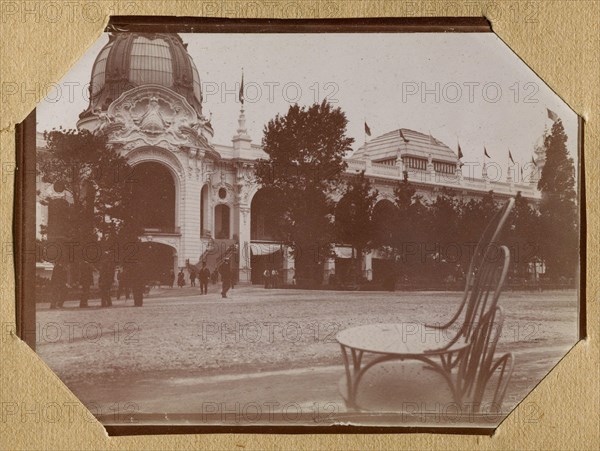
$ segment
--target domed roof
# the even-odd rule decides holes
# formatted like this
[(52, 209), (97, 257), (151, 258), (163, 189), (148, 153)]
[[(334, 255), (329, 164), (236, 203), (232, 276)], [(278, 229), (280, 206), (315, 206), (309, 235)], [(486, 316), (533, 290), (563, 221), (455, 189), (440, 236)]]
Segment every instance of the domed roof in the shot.
[(374, 138), (365, 145), (367, 146), (362, 146), (353, 153), (350, 158), (377, 161), (385, 160), (396, 158), (400, 153), (404, 156), (411, 156), (426, 159), (431, 155), (433, 160), (450, 163), (456, 163), (458, 159), (456, 154), (445, 144), (432, 136), (416, 131), (409, 129), (404, 128), (391, 131)]
[(180, 36), (174, 33), (144, 33), (128, 32), (126, 33), (114, 33), (109, 36), (109, 41), (99, 53), (93, 65), (90, 86), (90, 105), (79, 117), (84, 118), (96, 110), (105, 111), (111, 103), (123, 93), (135, 87), (150, 84), (162, 85), (184, 96), (201, 118), (202, 112), (202, 96), (199, 73)]

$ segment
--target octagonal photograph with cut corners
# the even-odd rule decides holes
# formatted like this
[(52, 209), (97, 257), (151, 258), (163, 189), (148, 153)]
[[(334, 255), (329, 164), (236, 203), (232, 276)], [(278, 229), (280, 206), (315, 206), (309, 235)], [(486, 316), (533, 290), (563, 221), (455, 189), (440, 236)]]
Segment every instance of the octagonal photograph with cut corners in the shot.
[(492, 32), (343, 33), (166, 33), (145, 30), (104, 33), (36, 108), (35, 164), (37, 168), (35, 300), (36, 352), (104, 426), (225, 425), (321, 426), (342, 425), (473, 429), (481, 432), (496, 428), (584, 335), (580, 310), (580, 121), (576, 113)]

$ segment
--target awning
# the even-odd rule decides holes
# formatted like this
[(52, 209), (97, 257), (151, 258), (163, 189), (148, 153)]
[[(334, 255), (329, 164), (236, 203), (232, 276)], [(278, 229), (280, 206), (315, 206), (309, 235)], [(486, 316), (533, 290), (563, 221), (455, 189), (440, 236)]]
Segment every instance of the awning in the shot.
[(352, 258), (352, 248), (350, 247), (335, 247), (334, 249), (337, 258)]
[(278, 251), (282, 250), (282, 245), (275, 243), (250, 243), (251, 254), (255, 256), (264, 255), (269, 255), (273, 254)]

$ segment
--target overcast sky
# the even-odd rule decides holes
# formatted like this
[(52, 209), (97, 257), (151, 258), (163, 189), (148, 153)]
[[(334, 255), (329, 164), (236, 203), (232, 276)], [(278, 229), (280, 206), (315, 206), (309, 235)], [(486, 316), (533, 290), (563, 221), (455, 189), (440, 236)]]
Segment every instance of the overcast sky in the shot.
[[(508, 163), (508, 148), (518, 163), (530, 162), (534, 144), (551, 123), (547, 116), (546, 107), (556, 112), (565, 126), (570, 154), (576, 159), (577, 139), (577, 118), (569, 107), (493, 33), (408, 33), (398, 34), (181, 34), (199, 71), (204, 89), (203, 113), (208, 116), (211, 111), (216, 144), (229, 144), (236, 131), (240, 105), (236, 99), (243, 67), (246, 90), (246, 112), (248, 132), (255, 143), (260, 143), (264, 124), (278, 113), (284, 114), (291, 103), (310, 104), (326, 96), (345, 112), (349, 121), (348, 134), (355, 139), (354, 149), (364, 143), (364, 120), (368, 123), (374, 137), (400, 127), (429, 133), (455, 150), (459, 140), (466, 161), (482, 162), (484, 144), (493, 160), (504, 166)], [(87, 107), (87, 87), (95, 57), (109, 39), (104, 34), (65, 76), (38, 109), (38, 130), (62, 126), (68, 128), (75, 127), (79, 113)], [(67, 96), (69, 82), (73, 84), (74, 98)]]

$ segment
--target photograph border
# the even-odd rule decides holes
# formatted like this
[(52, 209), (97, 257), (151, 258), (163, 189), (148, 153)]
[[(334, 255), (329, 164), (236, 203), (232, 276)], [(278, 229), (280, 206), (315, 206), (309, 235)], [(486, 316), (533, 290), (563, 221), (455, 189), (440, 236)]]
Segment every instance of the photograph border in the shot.
[[(30, 177), (35, 181), (35, 168), (30, 169), (31, 161), (24, 155), (28, 154), (28, 149), (33, 150), (35, 159), (35, 148), (30, 144), (35, 144), (35, 113), (32, 113), (22, 125), (16, 126), (16, 142), (18, 150), (16, 154), (17, 160), (17, 168), (14, 188), (16, 205), (14, 210), (15, 226), (13, 230), (15, 241), (14, 263), (17, 269), (15, 280), (18, 298), (27, 297), (28, 290), (33, 288), (24, 283), (27, 277), (19, 277), (19, 270), (26, 270), (28, 257), (31, 256), (31, 250), (21, 247), (26, 243), (24, 237), (34, 235), (35, 223), (35, 218), (33, 214), (33, 230), (31, 226), (32, 214), (27, 214), (28, 210), (27, 205), (29, 199), (35, 200), (35, 182), (31, 190)], [(374, 433), (378, 434), (385, 433), (408, 432), (443, 432), (453, 434), (463, 434), (476, 433), (481, 434), (482, 430), (478, 427), (475, 432), (468, 428), (450, 428), (450, 430), (443, 430), (449, 428), (435, 428), (431, 430), (421, 428), (407, 427), (398, 428), (350, 426), (315, 427), (293, 426), (259, 426), (255, 427), (239, 426), (220, 426), (216, 427), (206, 426), (183, 426), (158, 426), (160, 430), (136, 432), (136, 428), (153, 428), (157, 426), (112, 426), (105, 428), (110, 435), (131, 435), (152, 433), (167, 434), (189, 434), (198, 432), (207, 433), (234, 433), (238, 434), (251, 433), (273, 433), (296, 434), (316, 433), (323, 434), (337, 434), (341, 432), (350, 433)], [(580, 120), (579, 133), (579, 146), (580, 151), (579, 170), (579, 186), (581, 226), (580, 230), (581, 238), (581, 255), (582, 259), (580, 269), (581, 281), (579, 294), (581, 298), (579, 315), (580, 325), (580, 337), (585, 340), (587, 346), (586, 355), (595, 347), (597, 351), (597, 336), (592, 332), (587, 336), (585, 323), (588, 311), (586, 304), (591, 303), (586, 297), (586, 276), (587, 256), (597, 257), (595, 252), (586, 253), (586, 237), (585, 184), (584, 155), (582, 149), (584, 136), (588, 136), (588, 126), (584, 132), (583, 120)], [(106, 30), (133, 31), (130, 27), (144, 26), (143, 19), (149, 20), (156, 27), (173, 26), (174, 18), (168, 17), (152, 17), (148, 16), (134, 19), (126, 16), (114, 16), (107, 25)], [(250, 32), (246, 27), (253, 21), (242, 19), (227, 20), (217, 19), (206, 19), (192, 18), (192, 26), (195, 32), (213, 32), (217, 29), (229, 33), (236, 32), (226, 28), (240, 26), (245, 30), (237, 32)], [(403, 19), (399, 18), (388, 18), (383, 21), (389, 32), (404, 31), (392, 28), (403, 22), (413, 28), (413, 31), (458, 31), (455, 29), (449, 30), (440, 25), (440, 18), (428, 18), (424, 19), (416, 18)], [(21, 337), (28, 343), (35, 343), (35, 323), (33, 331), (28, 323), (27, 319), (31, 314), (26, 303), (20, 302), (15, 310), (16, 320), (16, 336)], [(321, 21), (325, 28), (332, 27), (343, 22), (352, 29), (337, 30), (337, 32), (346, 32), (353, 31), (358, 32), (375, 31), (373, 28), (380, 19), (372, 18), (370, 19), (350, 19), (339, 22), (327, 20)], [(275, 24), (276, 32), (282, 32), (279, 27), (285, 26), (286, 28), (292, 26), (288, 21), (262, 19), (256, 22), (261, 28), (270, 23)], [(481, 33), (482, 29), (469, 29), (468, 18), (463, 18), (455, 21), (453, 27), (463, 32), (476, 31)], [(477, 24), (474, 28), (481, 27), (484, 22), (488, 29), (485, 31), (490, 31), (490, 21), (493, 26), (494, 21), (481, 18), (476, 20)], [(5, 394), (4, 379), (4, 374), (0, 374), (0, 395)], [(28, 358), (30, 366), (40, 366), (39, 359)], [(6, 315), (6, 306), (2, 307), (2, 318), (4, 322), (11, 321)], [(591, 313), (596, 313), (597, 321), (597, 303), (589, 305)], [(206, 26), (213, 29), (209, 30), (197, 28), (204, 19)], [(4, 297), (5, 301), (10, 301), (10, 285), (5, 285), (9, 290)], [(40, 424), (36, 426), (42, 429), (54, 427), (50, 424)], [(430, 30), (417, 29), (419, 22), (423, 26), (430, 26)], [(2, 208), (6, 208), (8, 203), (6, 197), (3, 195)], [(213, 445), (223, 446), (225, 442), (216, 439)], [(437, 442), (442, 446), (453, 446), (447, 441)], [(309, 21), (311, 27), (318, 26), (318, 21)], [(588, 69), (588, 76), (593, 76), (594, 67)], [(324, 31), (309, 31), (305, 29), (301, 31), (287, 31), (290, 32), (320, 32)], [(597, 161), (591, 164), (592, 170), (597, 169)], [(12, 349), (15, 354), (23, 353), (22, 347), (20, 350)], [(359, 444), (359, 440), (354, 440), (353, 446), (365, 446)], [(39, 382), (43, 384), (46, 376), (42, 374)], [(596, 155), (591, 154), (587, 156), (593, 160), (597, 159)], [(588, 398), (584, 397), (589, 402), (594, 399), (594, 394)], [(11, 122), (15, 124), (20, 122), (15, 114), (15, 120)], [(2, 215), (3, 227), (6, 220), (6, 215)], [(545, 431), (538, 431), (540, 440)], [(178, 32), (185, 32), (185, 30), (178, 29), (169, 31)], [(8, 266), (5, 253), (3, 265)], [(305, 21), (291, 20), (300, 25)], [(555, 389), (548, 392), (556, 397)], [(219, 23), (228, 23), (228, 26), (219, 26)], [(564, 415), (569, 413), (564, 411), (560, 416), (566, 419)], [(567, 380), (561, 380), (559, 384), (566, 384)], [(511, 41), (503, 36), (503, 40), (508, 43)], [(340, 442), (330, 441), (330, 446)], [(597, 123), (592, 123), (593, 127), (597, 130)], [(2, 145), (6, 147), (4, 135)], [(3, 348), (7, 340), (3, 337)], [(583, 448), (586, 443), (578, 442)], [(563, 92), (557, 86), (556, 92)], [(177, 17), (177, 21), (187, 19)], [(594, 428), (594, 423), (590, 423), (590, 428)], [(491, 429), (487, 433), (491, 434), (495, 430)], [(518, 430), (513, 430), (512, 434), (517, 434)], [(550, 443), (555, 444), (560, 443), (555, 440)], [(3, 111), (2, 115), (6, 117), (7, 112)], [(574, 379), (571, 379), (568, 383), (570, 386)], [(19, 207), (19, 198), (23, 202)], [(598, 199), (589, 199), (594, 203)], [(396, 439), (392, 439), (393, 443), (398, 443)], [(61, 392), (67, 391), (63, 386)], [(587, 142), (591, 143), (595, 140), (591, 139)], [(469, 441), (465, 439), (463, 446)], [(71, 437), (70, 442), (77, 437)], [(590, 179), (595, 178), (592, 173)], [(595, 432), (590, 430), (589, 435)], [(576, 414), (571, 417), (578, 418)], [(571, 447), (573, 442), (568, 442)], [(558, 366), (562, 365), (562, 359)], [(45, 371), (51, 371), (47, 367)], [(129, 428), (127, 432), (123, 428)], [(159, 28), (164, 32), (164, 28)], [(590, 94), (590, 98), (595, 97)], [(19, 360), (19, 356), (14, 358)], [(596, 390), (596, 400), (598, 395)], [(536, 44), (532, 41), (531, 45)], [(441, 20), (447, 22), (447, 19)]]

